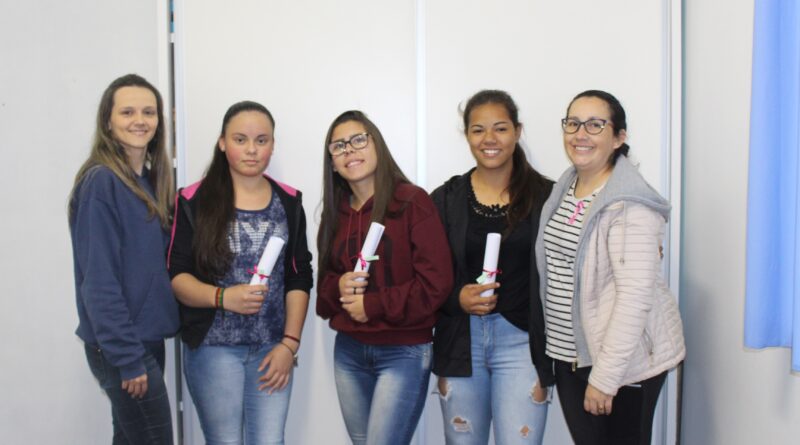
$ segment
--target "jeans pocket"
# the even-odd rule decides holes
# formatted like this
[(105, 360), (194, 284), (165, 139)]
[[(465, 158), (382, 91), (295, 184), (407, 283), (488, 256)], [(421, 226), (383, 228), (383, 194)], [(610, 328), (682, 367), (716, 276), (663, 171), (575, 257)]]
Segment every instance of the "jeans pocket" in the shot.
[(107, 378), (107, 368), (105, 359), (102, 355), (102, 351), (96, 346), (85, 344), (85, 352), (88, 364), (92, 373), (99, 382), (102, 388)]
[(405, 354), (411, 357), (424, 359), (430, 357), (431, 353), (431, 343), (422, 343), (424, 344), (412, 345), (406, 345), (400, 346)]

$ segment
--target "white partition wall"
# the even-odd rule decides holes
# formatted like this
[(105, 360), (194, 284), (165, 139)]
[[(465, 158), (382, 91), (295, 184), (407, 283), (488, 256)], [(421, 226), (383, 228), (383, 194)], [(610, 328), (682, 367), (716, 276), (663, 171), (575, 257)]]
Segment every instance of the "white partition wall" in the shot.
[[(325, 130), (335, 116), (346, 109), (361, 108), (377, 123), (404, 172), (429, 190), (474, 165), (463, 137), (459, 106), (478, 89), (493, 88), (508, 90), (520, 106), (525, 145), (535, 168), (556, 179), (566, 167), (559, 122), (570, 99), (580, 91), (592, 88), (608, 90), (620, 99), (628, 112), (629, 144), (643, 174), (667, 197), (680, 178), (670, 178), (670, 165), (680, 148), (671, 123), (681, 108), (672, 95), (680, 59), (680, 2), (589, 1), (559, 2), (520, 0), (428, 0), (380, 2), (366, 0), (314, 1), (261, 1), (175, 0), (176, 92), (179, 178), (186, 184), (198, 180), (210, 158), (225, 109), (237, 100), (257, 100), (269, 108), (276, 118), (276, 151), (268, 172), (302, 190), (309, 222), (308, 237), (313, 241), (317, 230)], [(332, 369), (333, 332), (313, 313), (314, 293), (306, 327), (287, 428), (287, 444), (348, 443), (335, 392)], [(443, 443), (442, 421), (436, 396), (431, 395), (415, 441), (417, 445)], [(674, 376), (668, 383), (672, 403), (657, 414), (653, 443), (674, 443)], [(551, 406), (545, 443), (570, 443), (557, 401)], [(186, 405), (187, 443), (203, 442), (190, 406)], [(679, 218), (676, 204), (672, 220)]]
[[(316, 207), (320, 199), (324, 139), (328, 126), (337, 115), (348, 109), (362, 109), (379, 126), (401, 168), (413, 178), (415, 161), (415, 89), (414, 4), (410, 2), (377, 2), (362, 0), (269, 2), (255, 1), (228, 2), (191, 0), (175, 2), (176, 33), (177, 93), (185, 98), (178, 106), (178, 133), (185, 135), (184, 160), (187, 182), (197, 181), (210, 160), (224, 112), (232, 103), (246, 99), (262, 102), (272, 113), (276, 121), (276, 147), (268, 172), (273, 176), (303, 191), (310, 244), (314, 245), (317, 226)], [(332, 363), (333, 336), (326, 323), (314, 316), (314, 297), (305, 328), (287, 427), (287, 444), (346, 443), (347, 437), (341, 418), (333, 382)], [(190, 406), (185, 403), (188, 443), (203, 443)]]
[(364, 109), (381, 129), (401, 167), (413, 176), (414, 152), (415, 63), (414, 54), (414, 10), (412, 2), (377, 2), (353, 0), (326, 2), (304, 0), (288, 2), (251, 0), (232, 3), (213, 0), (176, 1), (177, 61), (181, 69), (176, 81), (185, 98), (179, 109), (186, 135), (186, 169), (189, 181), (199, 178), (210, 159), (225, 110), (234, 102), (247, 99), (262, 102), (276, 118), (276, 150), (270, 170), (277, 177), (295, 185), (306, 193), (306, 203), (315, 203), (319, 198), (324, 135), (330, 122), (341, 112), (350, 109)]
[[(680, 37), (680, 7), (669, 2), (592, 1), (558, 2), (517, 0), (488, 3), (478, 0), (438, 0), (425, 2), (426, 44), (425, 55), (427, 132), (426, 136), (427, 186), (430, 191), (451, 176), (465, 171), (474, 165), (464, 138), (461, 110), (471, 94), (486, 88), (505, 89), (515, 98), (524, 127), (523, 144), (534, 167), (555, 180), (569, 164), (563, 150), (559, 121), (565, 114), (567, 105), (573, 96), (586, 89), (601, 89), (611, 92), (624, 104), (628, 118), (628, 138), (632, 157), (648, 180), (667, 197), (672, 179), (679, 185), (679, 177), (670, 178), (668, 169), (673, 155), (680, 152), (679, 140), (670, 147), (670, 114), (681, 105), (671, 101), (672, 64), (680, 62), (680, 39), (677, 48), (671, 45), (673, 37)], [(556, 396), (551, 408), (544, 443), (569, 443), (569, 437)], [(654, 443), (674, 443), (674, 415), (669, 416), (662, 405), (654, 423)], [(429, 406), (426, 425), (430, 444), (442, 437), (442, 419), (437, 404)], [(679, 196), (673, 196), (673, 220), (678, 221)], [(675, 379), (673, 375), (670, 391), (675, 393)], [(671, 21), (676, 13), (679, 22)]]
[(586, 89), (603, 89), (619, 97), (628, 114), (629, 142), (645, 176), (657, 186), (661, 183), (661, 141), (666, 128), (662, 128), (664, 57), (662, 46), (667, 34), (663, 24), (662, 2), (634, 2), (623, 0), (566, 2), (510, 0), (489, 3), (478, 0), (435, 0), (426, 2), (427, 42), (427, 81), (428, 161), (430, 165), (449, 165), (449, 169), (430, 168), (426, 173), (430, 187), (440, 184), (450, 175), (464, 171), (474, 164), (463, 136), (459, 106), (474, 92), (487, 88), (505, 89), (513, 96), (520, 110), (520, 119), (524, 125), (524, 139), (535, 167), (555, 180), (569, 164), (563, 150), (559, 120), (565, 115), (567, 105), (573, 96)]
[(74, 335), (78, 320), (75, 304), (72, 257), (67, 220), (67, 198), (77, 170), (89, 154), (100, 96), (108, 84), (118, 76), (132, 72), (141, 74), (165, 92), (160, 73), (168, 58), (159, 55), (166, 44), (166, 0), (144, 2), (75, 0), (68, 2), (34, 0), (0, 3), (0, 129), (3, 163), (0, 196), (4, 215), (0, 224), (0, 270), (6, 290), (0, 320), (3, 394), (0, 398), (0, 428), (3, 444), (106, 444), (112, 442), (111, 406), (87, 366), (82, 342)]

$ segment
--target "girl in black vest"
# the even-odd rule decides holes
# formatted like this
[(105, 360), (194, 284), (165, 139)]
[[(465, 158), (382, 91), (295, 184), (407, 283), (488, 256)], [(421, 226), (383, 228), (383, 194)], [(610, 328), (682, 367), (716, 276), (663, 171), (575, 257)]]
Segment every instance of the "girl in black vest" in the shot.
[[(467, 103), (463, 116), (465, 136), (477, 166), (461, 176), (455, 176), (434, 191), (432, 195), (445, 225), (453, 255), (455, 287), (441, 310), (434, 337), (434, 373), (439, 377), (438, 385), (445, 426), (447, 444), (487, 444), (492, 423), (496, 443), (500, 445), (522, 443), (541, 443), (547, 414), (547, 387), (553, 384), (551, 363), (544, 353), (544, 326), (533, 249), (542, 204), (549, 194), (553, 184), (530, 166), (519, 143), (522, 128), (515, 103), (506, 92), (487, 89), (474, 95)], [(497, 271), (482, 271), (487, 233), (502, 233)], [(475, 278), (488, 274), (495, 275), (496, 283), (478, 284)], [(493, 290), (492, 296), (482, 297), (481, 292)]]
[[(305, 221), (300, 192), (264, 175), (274, 149), (274, 121), (269, 111), (258, 103), (247, 101), (232, 105), (223, 117), (222, 131), (214, 149), (213, 159), (203, 180), (180, 191), (169, 269), (175, 294), (181, 303), (184, 349), (184, 373), (208, 444), (255, 443), (282, 444), (291, 391), (293, 365), (298, 351), (312, 284), (311, 256), (306, 246)], [(286, 243), (264, 285), (249, 283), (253, 274), (267, 274), (256, 267), (270, 237), (278, 237)]]

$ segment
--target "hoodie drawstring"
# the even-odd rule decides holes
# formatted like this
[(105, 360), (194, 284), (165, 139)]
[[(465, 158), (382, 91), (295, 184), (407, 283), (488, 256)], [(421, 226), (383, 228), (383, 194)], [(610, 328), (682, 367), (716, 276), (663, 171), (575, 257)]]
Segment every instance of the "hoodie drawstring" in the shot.
[(360, 211), (354, 211), (351, 209), (348, 213), (348, 224), (347, 231), (348, 237), (351, 232), (352, 226), (352, 221), (354, 214), (357, 216), (357, 224), (356, 243), (357, 249), (355, 250), (359, 253), (351, 254), (350, 243), (346, 241), (347, 257), (353, 260), (358, 259), (360, 254), (361, 248), (361, 243), (363, 243), (362, 228), (362, 224), (360, 215)]

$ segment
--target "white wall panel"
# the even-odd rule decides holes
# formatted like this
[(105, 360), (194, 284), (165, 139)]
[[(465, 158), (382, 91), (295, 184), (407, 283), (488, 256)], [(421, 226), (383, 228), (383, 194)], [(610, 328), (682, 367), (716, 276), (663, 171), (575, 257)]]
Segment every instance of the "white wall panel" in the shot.
[[(669, 67), (665, 65), (666, 14), (672, 1), (640, 2), (622, 0), (565, 2), (501, 0), (495, 2), (436, 0), (381, 2), (362, 0), (322, 2), (176, 0), (178, 129), (181, 176), (187, 182), (197, 180), (210, 157), (224, 111), (234, 101), (254, 98), (269, 107), (277, 119), (277, 150), (269, 173), (304, 190), (311, 240), (316, 232), (315, 211), (321, 192), (322, 141), (329, 122), (344, 109), (361, 108), (379, 124), (397, 160), (410, 178), (418, 178), (430, 189), (472, 165), (462, 133), (458, 105), (480, 88), (505, 88), (517, 99), (533, 164), (548, 176), (557, 177), (567, 164), (561, 146), (558, 122), (570, 97), (585, 88), (602, 88), (617, 94), (629, 113), (630, 143), (646, 177), (663, 192), (670, 185), (663, 166), (669, 158), (666, 88)], [(163, 41), (164, 2), (76, 1), (63, 4), (36, 0), (3, 3), (0, 12), (0, 122), (4, 153), (11, 161), (3, 177), (0, 199), (10, 211), (2, 224), (0, 270), (11, 285), (0, 329), (8, 341), (2, 345), (8, 387), (0, 407), (0, 427), (9, 443), (107, 443), (111, 432), (108, 403), (87, 370), (81, 344), (73, 334), (77, 319), (73, 301), (71, 259), (66, 222), (66, 196), (78, 167), (88, 153), (97, 101), (103, 88), (120, 73), (137, 72), (157, 83), (166, 95)], [(310, 312), (287, 430), (288, 443), (347, 443), (332, 380), (332, 332)], [(433, 395), (418, 443), (441, 443), (441, 418)], [(563, 429), (557, 405), (552, 405), (546, 443), (563, 443)], [(689, 25), (697, 42), (703, 39), (708, 13)], [(714, 437), (707, 426), (692, 425), (685, 438)], [(426, 148), (422, 155), (424, 171), (416, 171), (417, 147)], [(416, 133), (419, 113), (425, 125), (418, 141)]]
[[(634, 2), (622, 0), (565, 2), (504, 0), (488, 3), (477, 0), (439, 0), (426, 3), (427, 137), (427, 161), (430, 166), (447, 166), (427, 169), (427, 186), (431, 190), (453, 175), (461, 173), (475, 165), (464, 137), (461, 110), (470, 96), (481, 89), (502, 89), (510, 93), (517, 103), (524, 128), (523, 144), (533, 165), (546, 176), (557, 179), (569, 163), (564, 153), (559, 121), (572, 97), (585, 89), (603, 89), (617, 96), (627, 111), (631, 151), (645, 177), (663, 192), (662, 162), (664, 146), (661, 142), (670, 129), (664, 127), (665, 104), (663, 86), (665, 65), (664, 42), (668, 37), (664, 26), (664, 5), (660, 2)], [(569, 443), (570, 439), (556, 397), (551, 406), (544, 443)], [(428, 409), (426, 418), (429, 444), (442, 436), (442, 419), (439, 409)]]
[(722, 14), (716, 1), (700, 0), (685, 3), (685, 101), (684, 206), (681, 292), (684, 296), (681, 302), (687, 346), (682, 406), (683, 412), (681, 444), (689, 445), (798, 444), (800, 440), (800, 377), (791, 371), (791, 352), (788, 348), (748, 349), (743, 346), (746, 255), (747, 186), (753, 44), (754, 0), (728, 2)]
[[(178, 121), (185, 133), (187, 183), (199, 179), (211, 156), (225, 110), (236, 101), (248, 99), (263, 103), (273, 114), (276, 121), (276, 149), (268, 170), (271, 175), (302, 190), (309, 223), (307, 234), (313, 247), (318, 225), (317, 206), (320, 200), (324, 137), (329, 125), (338, 114), (349, 109), (362, 109), (378, 125), (401, 168), (413, 179), (415, 175), (415, 103), (414, 10), (412, 2), (377, 2), (365, 0), (341, 0), (336, 2), (300, 1), (249, 1), (229, 2), (193, 0), (178, 2), (176, 8), (178, 59), (184, 73), (177, 82), (185, 100), (179, 107)], [(313, 291), (292, 398), (286, 436), (287, 443), (305, 444), (328, 443), (333, 444), (346, 443), (347, 437), (339, 411), (332, 371), (333, 334), (325, 322), (315, 316)], [(194, 443), (201, 442), (196, 433)]]
[(365, 111), (379, 126), (401, 167), (410, 175), (414, 175), (414, 72), (413, 5), (400, 2), (388, 3), (353, 0), (332, 2), (298, 1), (258, 1), (224, 2), (205, 0), (179, 3), (178, 18), (184, 31), (178, 37), (183, 48), (184, 77), (181, 81), (186, 95), (184, 106), (187, 135), (187, 169), (190, 182), (199, 177), (210, 159), (213, 145), (220, 131), (221, 119), (228, 106), (239, 100), (249, 99), (262, 102), (276, 118), (276, 151), (270, 171), (307, 192), (311, 203), (320, 185), (324, 136), (330, 122), (342, 111), (355, 108)]
[(628, 113), (630, 152), (640, 161), (643, 173), (656, 187), (660, 187), (662, 122), (664, 103), (662, 98), (663, 42), (664, 36), (662, 2), (636, 2), (623, 0), (563, 2), (512, 0), (500, 0), (490, 4), (479, 0), (438, 0), (427, 3), (427, 23), (428, 155), (430, 165), (448, 165), (448, 169), (428, 169), (428, 184), (431, 188), (442, 183), (448, 176), (464, 171), (474, 164), (463, 136), (463, 127), (459, 110), (470, 96), (481, 89), (492, 88), (507, 90), (518, 104), (529, 157), (541, 172), (556, 179), (568, 164), (563, 148), (559, 121), (565, 114), (568, 103), (575, 94), (587, 89), (604, 89), (619, 98)]
[(67, 198), (77, 170), (89, 154), (100, 95), (109, 83), (119, 76), (133, 71), (159, 84), (159, 27), (166, 26), (157, 12), (164, 2), (97, 1), (81, 0), (62, 2), (36, 0), (20, 2), (3, 1), (0, 5), (0, 128), (4, 166), (0, 191), (3, 214), (0, 231), (0, 269), (6, 291), (0, 316), (0, 353), (4, 386), (0, 406), (0, 428), (3, 444), (108, 444), (112, 437), (110, 404), (91, 373), (85, 358), (83, 344), (74, 334), (78, 321), (74, 291), (72, 258), (67, 219)]
[[(663, 164), (669, 161), (669, 39), (668, 0), (657, 2), (611, 1), (548, 2), (541, 0), (458, 1), (452, 0), (373, 2), (362, 0), (319, 2), (177, 0), (177, 79), (179, 136), (183, 130), (187, 183), (198, 179), (209, 160), (225, 109), (236, 100), (249, 99), (260, 101), (274, 113), (277, 122), (275, 155), (268, 172), (304, 190), (306, 212), (314, 216), (321, 192), (322, 144), (329, 122), (344, 109), (361, 108), (379, 125), (396, 159), (409, 177), (416, 178), (430, 190), (474, 165), (463, 136), (459, 109), (470, 95), (483, 88), (506, 89), (518, 102), (524, 127), (523, 142), (534, 165), (546, 175), (556, 179), (568, 164), (562, 146), (559, 122), (571, 97), (586, 89), (604, 89), (618, 96), (628, 112), (629, 142), (647, 180), (664, 193), (670, 185)], [(287, 429), (287, 443), (347, 443), (332, 377), (332, 332), (310, 309)], [(431, 395), (416, 443), (442, 443), (442, 422), (436, 397)], [(551, 407), (546, 443), (565, 443), (569, 440), (557, 401)], [(316, 219), (310, 216), (309, 239), (317, 233)]]

